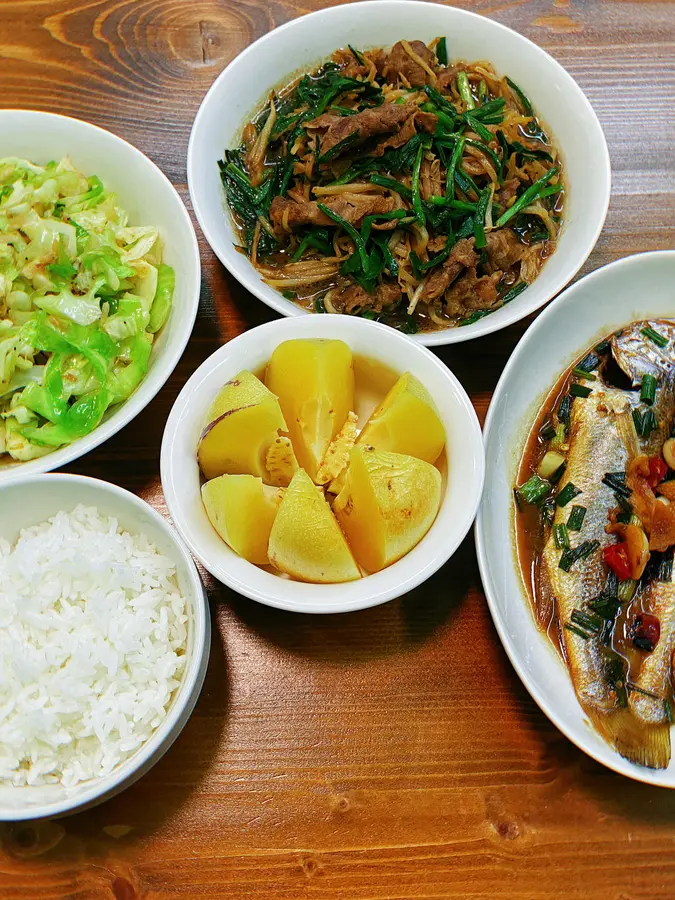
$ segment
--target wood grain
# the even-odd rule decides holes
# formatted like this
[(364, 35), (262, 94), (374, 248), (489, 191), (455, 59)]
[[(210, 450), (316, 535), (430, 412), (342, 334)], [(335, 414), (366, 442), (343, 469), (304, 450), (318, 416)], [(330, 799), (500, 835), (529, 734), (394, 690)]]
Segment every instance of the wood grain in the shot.
[[(390, 900), (457, 898), (476, 900), (671, 900), (675, 894), (675, 794), (627, 781), (599, 767), (569, 744), (534, 705), (510, 667), (489, 618), (470, 537), (452, 561), (424, 587), (384, 607), (342, 617), (301, 617), (260, 607), (207, 580), (214, 622), (212, 655), (205, 689), (187, 728), (163, 760), (134, 787), (96, 809), (58, 821), (0, 828), (0, 897), (4, 900), (109, 900), (223, 898)], [(203, 95), (224, 65), (249, 42), (280, 23), (327, 4), (250, 0), (3, 0), (0, 4), (0, 105), (38, 108), (78, 116), (115, 131), (155, 159), (187, 201), (185, 159), (189, 127)], [(463, 5), (515, 28), (549, 50), (581, 84), (602, 121), (609, 143), (614, 173), (612, 201), (605, 230), (584, 271), (634, 252), (675, 246), (675, 3), (604, 0), (477, 0)], [(169, 383), (141, 417), (70, 470), (105, 478), (135, 491), (165, 512), (158, 475), (159, 444), (168, 411), (191, 371), (224, 341), (270, 317), (270, 312), (231, 280), (202, 240), (203, 288), (200, 313), (190, 346)], [(528, 322), (479, 341), (439, 353), (466, 385), (482, 420), (502, 367)]]

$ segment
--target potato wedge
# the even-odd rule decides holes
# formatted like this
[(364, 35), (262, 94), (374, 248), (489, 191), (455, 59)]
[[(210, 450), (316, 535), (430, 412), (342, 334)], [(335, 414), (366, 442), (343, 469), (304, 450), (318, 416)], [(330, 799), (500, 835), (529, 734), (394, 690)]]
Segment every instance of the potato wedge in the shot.
[(342, 341), (322, 339), (298, 339), (284, 342), (275, 349), (268, 365), (265, 379), (268, 387), (278, 397), (299, 464), (313, 480), (329, 446), (344, 424), (353, 405), (354, 389), (353, 359), (350, 348)]
[(441, 454), (446, 440), (445, 431), (437, 412), (432, 398), (424, 386), (411, 373), (405, 372), (398, 380), (372, 414), (359, 436), (357, 443), (361, 445), (372, 445), (378, 450), (409, 455), (433, 464)]
[(357, 446), (352, 449), (344, 487), (334, 501), (333, 509), (357, 561), (368, 573), (379, 571), (404, 556), (418, 543), (430, 528), (438, 512), (441, 496), (441, 475), (434, 466), (413, 456), (377, 450), (371, 446)]
[(237, 553), (249, 562), (259, 565), (269, 564), (268, 551), (269, 535), (283, 495), (284, 489), (263, 484), (262, 479), (249, 475), (231, 475), (227, 474), (210, 480), (202, 486), (202, 498), (209, 520), (221, 538)]
[(269, 447), (278, 435), (279, 430), (286, 431), (286, 423), (277, 399), (255, 375), (244, 370), (224, 385), (211, 407), (207, 419), (208, 423), (201, 436), (198, 447), (198, 462), (206, 478), (211, 479), (224, 474), (248, 474), (263, 478), (267, 477), (266, 456)]
[(314, 583), (338, 583), (351, 581), (362, 577), (342, 532), (320, 488), (316, 486), (304, 470), (299, 468), (285, 492), (270, 534), (268, 552), (270, 562), (279, 570), (299, 580)]

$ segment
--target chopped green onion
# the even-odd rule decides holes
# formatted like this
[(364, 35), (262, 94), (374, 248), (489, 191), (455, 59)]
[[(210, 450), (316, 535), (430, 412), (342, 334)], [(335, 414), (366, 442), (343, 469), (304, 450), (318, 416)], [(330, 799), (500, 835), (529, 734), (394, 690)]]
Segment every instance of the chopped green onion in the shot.
[(471, 93), (468, 76), (467, 76), (466, 72), (458, 72), (456, 80), (458, 92), (468, 111), (475, 108), (475, 103)]
[(597, 344), (594, 349), (596, 353), (601, 354), (605, 354), (609, 350), (610, 344), (609, 340), (603, 340)]
[(580, 378), (595, 381), (597, 376), (579, 367), (575, 367), (572, 371), (572, 374)]
[(558, 172), (558, 168), (554, 166), (540, 178), (529, 187), (524, 192), (500, 217), (495, 225), (495, 228), (500, 228), (514, 216), (538, 197), (539, 193)]
[(572, 482), (568, 482), (560, 491), (556, 498), (556, 502), (557, 506), (562, 507), (566, 506), (572, 499), (583, 492), (575, 486)]
[(322, 298), (316, 298), (314, 305), (316, 313), (322, 314), (326, 313), (326, 310), (324, 302)]
[(544, 498), (549, 492), (551, 488), (550, 482), (535, 473), (522, 485), (517, 488), (517, 492), (521, 500), (527, 504), (535, 504)]
[(447, 66), (448, 62), (447, 47), (446, 37), (444, 36), (440, 38), (436, 47), (436, 55), (439, 63), (444, 66)]
[(600, 542), (596, 540), (592, 540), (584, 542), (573, 549), (564, 551), (559, 562), (559, 567), (565, 571), (569, 571), (572, 565), (579, 560), (585, 559), (598, 549)]
[(484, 79), (481, 79), (478, 86), (478, 95), (479, 101), (483, 104), (487, 98), (488, 94), (488, 90), (486, 82)]
[(648, 408), (643, 415), (642, 432), (642, 437), (646, 440), (648, 440), (652, 432), (658, 429), (659, 425), (657, 417), (651, 408)]
[(630, 496), (632, 490), (625, 484), (625, 472), (608, 472), (602, 477), (602, 482), (613, 491), (621, 494), (626, 498)]
[(575, 397), (586, 398), (592, 393), (592, 388), (582, 385), (575, 383), (571, 383), (569, 390), (570, 394)]
[(555, 435), (552, 439), (550, 445), (551, 449), (561, 449), (565, 443), (566, 439), (566, 430), (565, 425), (561, 422), (556, 427), (556, 431)]
[(652, 341), (658, 346), (662, 348), (666, 347), (668, 343), (668, 339), (650, 326), (641, 329), (641, 334)]
[(541, 504), (542, 519), (546, 525), (551, 526), (553, 523), (555, 515), (555, 499), (552, 497), (547, 497)]
[(656, 378), (650, 374), (645, 374), (642, 380), (640, 400), (650, 406), (653, 405), (655, 399), (657, 383)]
[(585, 507), (580, 505), (574, 505), (568, 518), (567, 525), (568, 531), (580, 531), (587, 511)]
[(625, 513), (630, 517), (632, 513), (633, 509), (632, 505), (624, 494), (618, 491), (614, 491), (614, 495), (621, 510)]
[(567, 394), (560, 403), (558, 410), (558, 420), (564, 425), (566, 430), (570, 427), (570, 416), (572, 404), (574, 398)]
[(630, 524), (631, 520), (631, 514), (627, 512), (620, 512), (616, 514), (616, 521), (621, 524), (626, 524), (626, 525)]
[(587, 612), (577, 609), (573, 609), (571, 616), (572, 623), (585, 630), (591, 634), (596, 635), (605, 627), (605, 621), (602, 617), (593, 612)]
[(588, 605), (591, 610), (604, 618), (610, 621), (614, 620), (619, 610), (621, 605), (617, 597), (608, 595), (603, 592), (597, 597), (589, 601)]
[(582, 630), (578, 628), (574, 625), (570, 623), (565, 623), (564, 626), (565, 629), (574, 633), (585, 640), (589, 639), (591, 635)]
[(553, 525), (553, 533), (555, 545), (558, 549), (570, 549), (570, 544), (567, 526), (563, 523)]
[(597, 355), (591, 352), (584, 357), (577, 365), (574, 370), (580, 372), (589, 373), (597, 367), (600, 361)]
[(635, 429), (636, 433), (638, 437), (642, 437), (643, 433), (644, 423), (642, 414), (639, 409), (635, 408), (632, 411), (632, 416)]

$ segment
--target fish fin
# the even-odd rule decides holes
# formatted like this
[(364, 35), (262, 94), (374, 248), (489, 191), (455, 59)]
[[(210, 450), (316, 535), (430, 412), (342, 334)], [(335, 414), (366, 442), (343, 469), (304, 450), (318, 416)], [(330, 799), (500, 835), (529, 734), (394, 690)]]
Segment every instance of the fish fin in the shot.
[(634, 717), (628, 709), (622, 709), (609, 713), (601, 713), (591, 710), (587, 710), (594, 726), (603, 736), (622, 756), (630, 761), (652, 769), (664, 769), (668, 767), (671, 755), (670, 725), (646, 725)]

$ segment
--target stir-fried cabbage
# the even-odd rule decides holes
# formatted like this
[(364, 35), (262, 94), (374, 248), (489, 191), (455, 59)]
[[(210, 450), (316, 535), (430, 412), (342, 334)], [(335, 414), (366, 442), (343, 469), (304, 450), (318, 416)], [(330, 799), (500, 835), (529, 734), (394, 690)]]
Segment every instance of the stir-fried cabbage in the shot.
[(68, 158), (41, 167), (19, 158), (0, 159), (0, 460), (5, 453), (17, 461), (40, 457), (91, 432), (100, 422), (108, 408), (127, 399), (146, 374), (154, 335), (162, 328), (170, 312), (174, 287), (174, 269), (162, 263), (159, 234), (155, 227), (129, 225), (127, 214), (95, 175), (88, 178), (76, 170)]

